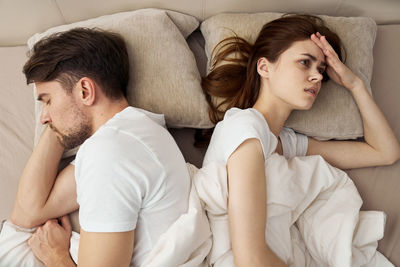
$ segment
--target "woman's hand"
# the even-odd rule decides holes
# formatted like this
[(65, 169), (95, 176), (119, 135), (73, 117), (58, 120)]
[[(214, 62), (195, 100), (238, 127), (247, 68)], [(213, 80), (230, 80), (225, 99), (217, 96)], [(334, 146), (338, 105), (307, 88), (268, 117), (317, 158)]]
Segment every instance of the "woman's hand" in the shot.
[(326, 58), (327, 63), (327, 67), (326, 71), (329, 77), (338, 84), (343, 86), (351, 91), (355, 88), (363, 85), (362, 80), (357, 76), (344, 64), (340, 60), (336, 52), (335, 51), (326, 39), (324, 35), (323, 37), (318, 31), (316, 34), (311, 34), (311, 39), (322, 51)]
[(400, 159), (400, 144), (387, 121), (382, 112), (366, 89), (363, 82), (347, 67), (341, 62), (331, 45), (327, 42), (326, 38), (317, 32), (311, 35), (311, 39), (322, 51), (326, 57), (327, 65), (327, 72), (330, 78), (340, 85), (344, 86), (351, 92), (360, 112), (364, 130), (364, 142), (354, 141), (318, 141), (311, 138), (309, 140), (307, 155), (322, 155), (330, 164), (343, 169), (348, 169), (392, 164)]

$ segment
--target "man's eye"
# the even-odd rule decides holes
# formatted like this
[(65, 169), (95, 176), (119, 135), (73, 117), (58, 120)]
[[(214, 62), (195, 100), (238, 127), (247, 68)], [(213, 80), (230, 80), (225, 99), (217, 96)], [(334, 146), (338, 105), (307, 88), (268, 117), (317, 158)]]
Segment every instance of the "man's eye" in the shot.
[(51, 101), (49, 99), (47, 102), (46, 100), (46, 105), (50, 105)]

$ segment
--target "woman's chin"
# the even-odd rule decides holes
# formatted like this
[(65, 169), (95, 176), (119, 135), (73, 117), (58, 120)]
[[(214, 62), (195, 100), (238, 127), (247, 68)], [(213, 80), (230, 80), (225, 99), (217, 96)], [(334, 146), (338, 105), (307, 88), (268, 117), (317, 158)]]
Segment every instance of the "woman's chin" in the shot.
[(312, 108), (313, 104), (314, 103), (309, 104), (311, 103), (305, 103), (304, 105), (298, 106), (295, 108), (295, 110), (306, 111), (306, 110), (310, 110)]

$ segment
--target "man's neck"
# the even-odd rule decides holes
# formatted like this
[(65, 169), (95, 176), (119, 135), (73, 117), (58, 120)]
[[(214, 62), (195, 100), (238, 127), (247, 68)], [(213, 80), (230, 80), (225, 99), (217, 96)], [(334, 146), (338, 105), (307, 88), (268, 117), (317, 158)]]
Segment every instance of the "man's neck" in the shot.
[(125, 108), (129, 106), (129, 104), (125, 98), (121, 99), (123, 100), (112, 101), (108, 101), (105, 103), (103, 103), (96, 108), (93, 113), (93, 130), (92, 134), (93, 134), (104, 124), (118, 113), (125, 109)]

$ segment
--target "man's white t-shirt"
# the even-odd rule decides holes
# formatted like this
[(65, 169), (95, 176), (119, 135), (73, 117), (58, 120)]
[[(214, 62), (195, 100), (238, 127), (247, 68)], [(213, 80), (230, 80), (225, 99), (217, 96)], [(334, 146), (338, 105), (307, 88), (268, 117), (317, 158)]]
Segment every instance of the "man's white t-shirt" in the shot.
[(108, 121), (81, 145), (75, 160), (75, 176), (77, 188), (77, 200), (80, 206), (79, 218), (82, 229), (88, 232), (122, 232), (135, 230), (133, 258), (131, 266), (139, 266), (146, 255), (152, 248), (157, 240), (178, 217), (187, 211), (190, 188), (190, 179), (184, 158), (174, 140), (166, 129), (163, 116), (132, 107), (127, 107)]
[[(271, 132), (265, 119), (260, 112), (253, 108), (244, 109), (232, 108), (226, 112), (223, 120), (218, 123), (215, 128), (202, 165), (204, 166), (211, 162), (222, 162), (226, 164), (229, 157), (245, 140), (255, 138), (259, 140), (266, 160), (276, 149), (278, 141), (275, 135)], [(306, 155), (308, 144), (307, 136), (294, 132), (292, 129), (284, 127), (279, 135), (282, 145), (283, 155), (288, 159), (294, 156), (302, 156)]]

